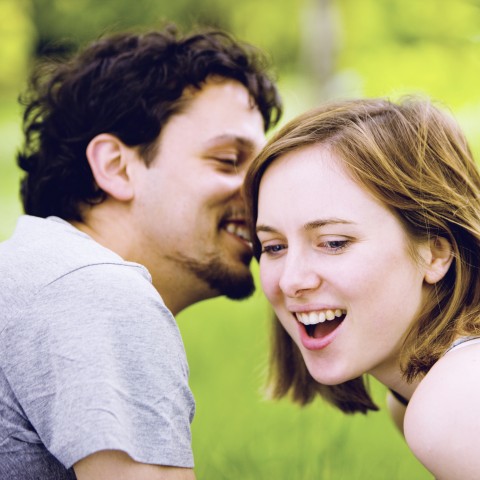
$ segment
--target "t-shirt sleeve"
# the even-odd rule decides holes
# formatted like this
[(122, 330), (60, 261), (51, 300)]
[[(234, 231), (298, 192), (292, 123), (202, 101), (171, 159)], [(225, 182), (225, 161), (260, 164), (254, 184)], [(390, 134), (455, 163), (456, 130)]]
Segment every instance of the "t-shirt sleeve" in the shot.
[(43, 445), (68, 468), (81, 459), (97, 451), (108, 449), (123, 450), (138, 462), (183, 467), (193, 467), (190, 426), (194, 412), (194, 401), (188, 385), (188, 369), (183, 344), (175, 320), (139, 267), (111, 264), (84, 267), (61, 277), (43, 288), (23, 311), (18, 323), (10, 326), (6, 373), (13, 391)]

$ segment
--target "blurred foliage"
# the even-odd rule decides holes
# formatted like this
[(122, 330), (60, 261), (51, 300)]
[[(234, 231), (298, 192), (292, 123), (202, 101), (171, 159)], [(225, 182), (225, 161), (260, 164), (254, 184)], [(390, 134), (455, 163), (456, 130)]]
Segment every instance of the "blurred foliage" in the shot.
[(30, 58), (31, 51), (35, 35), (35, 31), (32, 19), (29, 11), (30, 3), (28, 0), (0, 0), (0, 60), (1, 64), (0, 73), (0, 99), (4, 100), (5, 97), (18, 89), (18, 84), (25, 76)]
[(342, 12), (342, 42), (344, 47), (339, 58), (338, 70), (355, 72), (356, 81), (349, 86), (352, 92), (367, 95), (377, 95), (395, 90), (401, 93), (419, 91), (440, 99), (455, 107), (480, 100), (477, 75), (480, 70), (480, 2), (465, 0), (424, 0), (420, 2), (400, 0), (364, 0), (360, 2), (353, 0), (337, 0)]
[[(153, 0), (136, 0), (133, 6), (130, 0), (0, 0), (0, 56), (2, 63), (0, 74), (0, 92), (18, 92), (18, 82), (26, 77), (28, 61), (34, 56), (60, 55), (101, 35), (127, 29), (153, 29), (171, 20), (187, 31), (193, 26), (213, 26), (225, 29), (265, 50), (270, 55), (281, 82), (301, 78), (301, 105), (292, 107), (292, 114), (308, 105), (334, 97), (357, 96), (398, 95), (402, 93), (422, 92), (441, 100), (454, 109), (480, 104), (480, 91), (476, 85), (480, 62), (480, 0), (348, 0), (244, 0), (233, 5), (229, 0), (177, 0), (173, 2)], [(297, 92), (286, 92), (288, 99), (290, 93), (296, 98)]]
[[(9, 235), (20, 212), (18, 197), (18, 171), (15, 166), (14, 152), (21, 139), (19, 109), (15, 103), (35, 57), (43, 55), (60, 55), (103, 34), (128, 29), (152, 29), (172, 20), (184, 31), (193, 26), (215, 26), (231, 31), (239, 38), (257, 45), (269, 54), (274, 64), (286, 109), (283, 121), (325, 99), (360, 96), (398, 96), (407, 93), (422, 93), (444, 102), (459, 120), (478, 158), (480, 154), (480, 90), (477, 85), (480, 68), (480, 0), (244, 0), (238, 3), (227, 0), (101, 0), (0, 0), (0, 241)], [(180, 315), (179, 322), (191, 365), (191, 384), (197, 400), (198, 410), (193, 428), (198, 478), (255, 480), (266, 479), (379, 479), (431, 478), (414, 458), (383, 412), (365, 417), (346, 418), (319, 402), (301, 410), (285, 402), (274, 404), (262, 400), (259, 392), (264, 376), (268, 338), (269, 310), (259, 292), (250, 300), (237, 304), (221, 299), (195, 305)], [(384, 390), (376, 384), (375, 392), (381, 404)]]
[(335, 4), (341, 13), (341, 27), (338, 31), (341, 46), (329, 96), (389, 96), (395, 98), (407, 94), (426, 95), (450, 109), (461, 125), (478, 160), (480, 155), (480, 90), (478, 86), (478, 74), (480, 70), (480, 0), (424, 0), (420, 2), (413, 0), (335, 0)]
[(293, 21), (286, 23), (285, 18), (296, 19), (303, 0), (283, 1), (281, 9), (275, 0), (264, 1), (246, 0), (237, 3), (233, 9), (229, 0), (204, 0), (194, 3), (190, 0), (178, 0), (172, 2), (153, 0), (136, 0), (134, 8), (129, 0), (102, 1), (92, 0), (31, 0), (33, 11), (33, 18), (38, 34), (36, 50), (37, 55), (47, 54), (53, 52), (60, 53), (71, 45), (82, 44), (102, 34), (132, 28), (142, 27), (146, 29), (161, 25), (166, 21), (172, 21), (187, 29), (196, 26), (206, 26), (217, 27), (238, 33), (268, 51), (275, 52), (275, 61), (283, 65), (293, 60), (298, 48), (299, 22)]
[(205, 0), (196, 4), (195, 9), (189, 8), (192, 3), (188, 0), (177, 0), (173, 2), (161, 2), (153, 0), (136, 0), (133, 5), (131, 1), (125, 0), (105, 1), (99, 2), (95, 0), (77, 0), (73, 2), (69, 0), (32, 0), (35, 22), (39, 36), (37, 47), (37, 55), (63, 50), (73, 44), (82, 44), (91, 39), (103, 34), (135, 27), (149, 27), (160, 23), (165, 19), (188, 24), (198, 23), (221, 26), (226, 3), (213, 0)]

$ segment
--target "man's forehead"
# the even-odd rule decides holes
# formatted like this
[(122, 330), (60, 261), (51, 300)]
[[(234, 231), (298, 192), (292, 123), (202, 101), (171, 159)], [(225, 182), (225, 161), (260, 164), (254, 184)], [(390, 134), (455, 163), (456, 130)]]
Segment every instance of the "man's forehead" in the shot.
[(182, 106), (181, 110), (185, 112), (192, 104), (196, 103), (195, 101), (198, 97), (210, 94), (214, 97), (209, 99), (210, 103), (217, 95), (213, 91), (216, 87), (233, 86), (242, 90), (248, 98), (249, 107), (253, 110), (257, 110), (261, 114), (259, 106), (246, 85), (237, 79), (216, 75), (207, 77), (203, 82), (198, 85), (188, 85), (183, 91), (179, 100), (179, 102)]
[(162, 129), (160, 142), (165, 140), (167, 135), (171, 137), (170, 132), (176, 137), (180, 136), (184, 142), (193, 142), (205, 149), (224, 148), (234, 148), (247, 154), (255, 152), (264, 146), (265, 140), (264, 124), (260, 111), (252, 101), (246, 88), (237, 80), (224, 79), (220, 81), (210, 81), (199, 88), (190, 87), (188, 91), (183, 96), (178, 106), (178, 110), (170, 116)]

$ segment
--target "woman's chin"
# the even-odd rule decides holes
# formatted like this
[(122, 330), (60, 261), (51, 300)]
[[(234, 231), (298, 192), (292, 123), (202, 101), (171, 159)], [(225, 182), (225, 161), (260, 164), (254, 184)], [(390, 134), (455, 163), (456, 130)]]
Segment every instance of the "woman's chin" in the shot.
[(332, 371), (326, 374), (325, 369), (319, 370), (318, 366), (310, 366), (306, 363), (307, 368), (310, 374), (316, 382), (321, 384), (330, 386), (337, 385), (346, 381), (350, 379), (347, 375), (338, 373), (334, 375)]

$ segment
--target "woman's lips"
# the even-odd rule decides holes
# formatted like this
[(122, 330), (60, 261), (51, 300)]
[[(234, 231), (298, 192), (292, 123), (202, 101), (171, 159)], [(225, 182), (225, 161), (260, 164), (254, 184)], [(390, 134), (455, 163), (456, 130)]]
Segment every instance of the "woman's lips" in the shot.
[(335, 337), (346, 316), (346, 310), (342, 309), (327, 309), (323, 310), (317, 310), (305, 312), (296, 312), (295, 315), (300, 335), (300, 339), (304, 347), (310, 350), (317, 350), (322, 349), (329, 345)]

